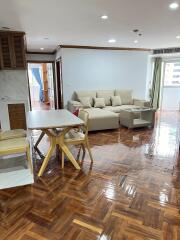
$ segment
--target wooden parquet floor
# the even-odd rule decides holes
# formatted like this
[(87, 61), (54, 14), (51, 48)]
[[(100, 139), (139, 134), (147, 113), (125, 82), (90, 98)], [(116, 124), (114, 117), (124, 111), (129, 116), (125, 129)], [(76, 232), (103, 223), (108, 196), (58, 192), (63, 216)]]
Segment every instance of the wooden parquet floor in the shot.
[[(180, 164), (178, 136), (180, 124), (180, 113), (162, 113), (157, 116), (156, 125), (154, 129), (146, 129), (128, 130), (122, 127), (119, 130), (91, 133), (89, 137), (95, 162), (91, 167), (88, 153), (82, 163), (82, 169), (79, 171), (74, 169), (68, 161), (63, 171), (60, 167), (60, 161), (53, 157), (45, 173), (40, 179), (36, 178), (34, 185), (14, 188), (0, 191), (0, 240), (147, 240), (180, 240)], [(49, 141), (45, 138), (40, 147), (41, 150), (45, 152)], [(41, 159), (34, 162), (35, 168), (35, 172), (37, 172), (41, 163)], [(78, 149), (72, 148), (73, 153), (76, 154)]]

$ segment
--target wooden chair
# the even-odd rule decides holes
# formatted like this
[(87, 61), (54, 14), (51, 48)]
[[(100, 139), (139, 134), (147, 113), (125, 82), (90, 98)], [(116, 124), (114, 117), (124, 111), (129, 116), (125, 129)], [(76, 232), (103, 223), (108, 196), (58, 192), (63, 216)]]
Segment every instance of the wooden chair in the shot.
[(27, 135), (26, 130), (20, 129), (16, 129), (12, 130), (0, 131), (0, 140), (6, 140), (15, 138), (19, 138), (26, 137)]
[(11, 155), (15, 154), (26, 153), (28, 164), (32, 174), (33, 172), (33, 168), (31, 160), (30, 151), (30, 145), (28, 139), (25, 137), (13, 138), (4, 140), (0, 140), (0, 156)]
[[(82, 126), (77, 129), (72, 129), (66, 134), (64, 139), (64, 143), (68, 145), (79, 145), (83, 148), (84, 152), (86, 147), (87, 148), (91, 161), (91, 163), (93, 163), (93, 159), (88, 139), (88, 126), (89, 116), (88, 112), (84, 110), (80, 110), (78, 116), (78, 117), (84, 121), (85, 125)], [(64, 168), (64, 153), (62, 150), (62, 168)]]

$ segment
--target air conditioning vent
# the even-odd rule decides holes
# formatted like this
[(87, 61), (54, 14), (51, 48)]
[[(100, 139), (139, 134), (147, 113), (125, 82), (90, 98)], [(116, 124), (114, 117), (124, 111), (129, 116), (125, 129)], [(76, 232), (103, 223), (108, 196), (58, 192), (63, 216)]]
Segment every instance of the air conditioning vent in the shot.
[(178, 48), (173, 48), (161, 49), (157, 49), (153, 50), (153, 54), (161, 54), (176, 53), (180, 53), (180, 47)]

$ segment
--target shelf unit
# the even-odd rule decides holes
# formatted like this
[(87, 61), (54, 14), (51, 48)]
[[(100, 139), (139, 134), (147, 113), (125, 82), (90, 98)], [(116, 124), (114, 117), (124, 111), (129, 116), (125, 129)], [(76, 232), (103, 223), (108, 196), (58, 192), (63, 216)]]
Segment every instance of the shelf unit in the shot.
[(16, 69), (25, 69), (27, 68), (26, 64), (25, 43), (25, 34), (24, 32), (6, 31), (0, 31), (0, 68), (1, 70)]

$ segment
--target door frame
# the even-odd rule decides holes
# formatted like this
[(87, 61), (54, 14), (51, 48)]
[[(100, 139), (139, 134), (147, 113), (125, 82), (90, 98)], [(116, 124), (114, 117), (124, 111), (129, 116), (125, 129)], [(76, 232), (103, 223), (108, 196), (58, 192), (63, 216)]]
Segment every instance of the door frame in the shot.
[(57, 99), (57, 109), (62, 109), (64, 108), (63, 93), (63, 86), (62, 71), (62, 59), (61, 57), (57, 59), (56, 59), (55, 63), (56, 71), (56, 87), (57, 97), (56, 95)]
[(53, 79), (54, 95), (54, 103), (55, 109), (57, 109), (57, 105), (56, 101), (57, 103), (56, 88), (55, 73), (55, 65), (54, 61), (50, 61), (42, 60), (44, 61), (38, 60), (28, 60), (27, 63), (27, 69), (28, 85), (29, 101), (30, 111), (32, 111), (31, 95), (30, 90), (29, 78), (28, 69), (28, 64), (35, 63), (33, 64), (39, 63), (37, 64), (50, 63), (52, 64), (53, 74)]

